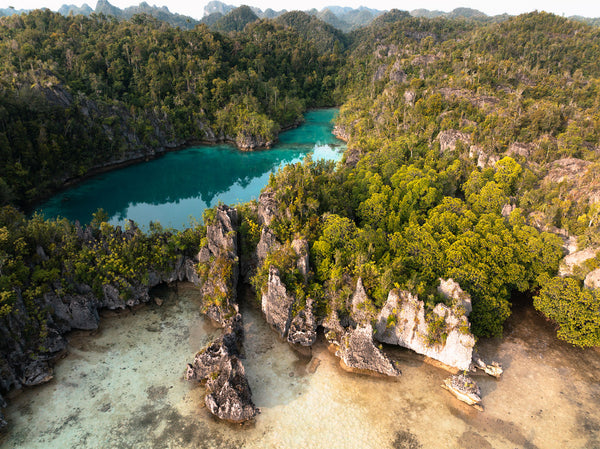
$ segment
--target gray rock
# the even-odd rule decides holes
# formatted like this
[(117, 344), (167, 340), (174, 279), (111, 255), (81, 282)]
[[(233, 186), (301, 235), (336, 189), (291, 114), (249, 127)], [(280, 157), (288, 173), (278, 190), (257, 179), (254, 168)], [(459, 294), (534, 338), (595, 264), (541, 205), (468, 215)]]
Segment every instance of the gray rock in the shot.
[(307, 347), (311, 346), (315, 343), (317, 336), (317, 325), (313, 311), (313, 300), (308, 297), (305, 308), (298, 312), (293, 318), (290, 324), (287, 340), (291, 343)]
[(43, 360), (35, 360), (31, 361), (23, 367), (23, 371), (21, 381), (22, 384), (26, 386), (32, 386), (47, 382), (53, 377), (53, 372), (47, 361)]
[(292, 247), (298, 258), (297, 263), (297, 267), (300, 273), (304, 278), (305, 283), (308, 279), (309, 267), (309, 246), (307, 240), (303, 238), (295, 238), (292, 242)]
[(292, 318), (292, 308), (296, 298), (287, 293), (286, 287), (281, 280), (279, 271), (275, 266), (270, 266), (268, 280), (266, 290), (262, 295), (261, 302), (261, 307), (267, 322), (276, 329), (282, 338), (285, 338), (288, 333)]
[(401, 374), (399, 369), (374, 345), (373, 338), (373, 331), (370, 323), (355, 329), (348, 330), (343, 336), (336, 354), (340, 358), (342, 367), (354, 372), (367, 373), (375, 373), (382, 374), (387, 376), (396, 377)]
[(462, 142), (466, 146), (470, 145), (471, 141), (471, 136), (463, 132), (456, 130), (444, 130), (439, 133), (437, 138), (440, 143), (440, 148), (442, 152), (451, 151), (455, 150), (458, 142)]
[(261, 224), (268, 227), (275, 216), (277, 209), (277, 203), (275, 199), (275, 192), (269, 188), (265, 188), (259, 196), (258, 201), (258, 217)]
[(267, 226), (263, 226), (261, 233), (261, 236), (256, 248), (256, 253), (259, 265), (261, 265), (267, 256), (272, 252), (278, 250), (281, 246), (272, 230)]
[(73, 295), (66, 295), (61, 298), (53, 291), (45, 294), (44, 298), (47, 303), (53, 307), (54, 316), (59, 320), (63, 321), (68, 328), (67, 330), (74, 329), (91, 330), (98, 328), (99, 316), (97, 310), (97, 305), (95, 300), (91, 295), (87, 296)]
[(363, 325), (369, 323), (374, 316), (373, 305), (366, 292), (361, 278), (358, 277), (356, 289), (351, 299), (351, 309), (352, 313), (351, 318), (358, 325)]
[(437, 289), (440, 294), (446, 298), (452, 300), (452, 307), (456, 306), (463, 307), (465, 311), (465, 316), (468, 316), (472, 311), (472, 304), (470, 295), (463, 291), (459, 284), (451, 278), (445, 280), (440, 278), (440, 284)]
[(221, 326), (226, 327), (229, 321), (238, 312), (237, 299), (237, 286), (239, 275), (239, 264), (237, 238), (237, 230), (238, 222), (237, 211), (227, 206), (218, 206), (214, 223), (207, 225), (206, 245), (201, 249), (198, 255), (198, 259), (204, 270), (204, 275), (198, 279), (201, 286), (201, 292), (204, 303), (204, 313)]
[(260, 411), (252, 402), (251, 391), (245, 372), (244, 366), (239, 358), (238, 348), (241, 343), (242, 335), (241, 317), (238, 313), (232, 321), (234, 327), (228, 327), (225, 335), (214, 341), (196, 355), (193, 364), (188, 364), (186, 378), (206, 383), (205, 403), (209, 411), (219, 418), (231, 422), (238, 423), (254, 419)]

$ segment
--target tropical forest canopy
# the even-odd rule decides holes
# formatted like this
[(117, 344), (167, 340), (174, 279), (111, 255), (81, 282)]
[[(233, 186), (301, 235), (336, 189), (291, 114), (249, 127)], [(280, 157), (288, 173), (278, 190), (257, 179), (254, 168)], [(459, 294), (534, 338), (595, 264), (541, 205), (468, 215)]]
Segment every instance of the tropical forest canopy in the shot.
[[(51, 283), (61, 282), (67, 290), (81, 281), (100, 289), (104, 281), (122, 286), (125, 295), (133, 274), (162, 266), (182, 252), (190, 253), (203, 237), (203, 227), (178, 233), (155, 228), (146, 236), (133, 226), (127, 239), (98, 215), (89, 228), (99, 245), (89, 246), (75, 238), (84, 231), (65, 220), (27, 219), (12, 206), (25, 207), (73, 178), (105, 164), (136, 155), (150, 155), (162, 147), (209, 139), (274, 141), (280, 129), (298, 122), (305, 108), (341, 104), (336, 132), (349, 141), (343, 164), (306, 162), (285, 168), (268, 182), (277, 204), (272, 229), (283, 246), (260, 266), (253, 281), (258, 292), (264, 287), (270, 264), (278, 267), (289, 289), (302, 298), (311, 296), (324, 316), (333, 307), (343, 307), (360, 276), (375, 307), (381, 307), (391, 289), (402, 288), (417, 294), (430, 307), (443, 300), (435, 292), (439, 277), (453, 277), (473, 297), (472, 330), (479, 337), (500, 335), (515, 296), (534, 296), (534, 306), (557, 324), (559, 337), (579, 346), (600, 346), (600, 293), (582, 286), (583, 278), (600, 264), (594, 257), (565, 278), (556, 275), (568, 235), (582, 248), (599, 248), (600, 185), (597, 177), (600, 146), (600, 29), (545, 13), (531, 13), (495, 23), (480, 20), (417, 17), (395, 10), (378, 17), (368, 26), (345, 34), (311, 15), (295, 11), (272, 19), (257, 19), (249, 9), (240, 8), (214, 31), (201, 24), (190, 30), (177, 29), (142, 14), (124, 22), (101, 15), (64, 17), (44, 10), (0, 19), (0, 203), (7, 205), (0, 216), (0, 318), (16, 313), (15, 288), (23, 292), (31, 311)], [(294, 266), (290, 242), (299, 235), (309, 239), (311, 275), (306, 282)], [(253, 204), (242, 206), (243, 241), (256, 243), (261, 234)], [(44, 312), (30, 314), (41, 323)]]

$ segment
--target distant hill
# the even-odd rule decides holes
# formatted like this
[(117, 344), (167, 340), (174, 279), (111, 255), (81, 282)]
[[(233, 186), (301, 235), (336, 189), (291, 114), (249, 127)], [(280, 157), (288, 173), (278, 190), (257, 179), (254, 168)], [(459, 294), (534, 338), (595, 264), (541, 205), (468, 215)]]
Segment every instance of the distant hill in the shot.
[(259, 19), (259, 18), (250, 7), (244, 5), (234, 9), (218, 20), (215, 23), (212, 27), (215, 31), (226, 32), (238, 31), (238, 32), (243, 30), (247, 24), (251, 23)]
[(69, 16), (69, 14), (77, 15), (81, 15), (88, 16), (94, 12), (94, 11), (88, 4), (84, 4), (80, 7), (73, 5), (68, 5), (64, 4), (57, 12), (65, 16)]
[(297, 31), (299, 35), (316, 46), (319, 51), (326, 52), (331, 50), (337, 47), (342, 49), (345, 45), (343, 32), (313, 15), (300, 11), (292, 11), (281, 15), (274, 20), (286, 27), (292, 28)]
[(64, 5), (57, 11), (66, 17), (70, 14), (78, 15), (77, 14), (88, 16), (93, 13), (117, 17), (117, 18), (127, 20), (138, 14), (147, 14), (159, 20), (184, 29), (190, 29), (201, 22), (188, 16), (170, 12), (166, 6), (159, 7), (155, 6), (151, 6), (146, 2), (142, 2), (137, 6), (133, 6), (121, 9), (113, 5), (107, 0), (98, 0), (95, 9), (84, 3), (80, 8), (74, 5)]
[(446, 12), (438, 10), (417, 9), (410, 11), (412, 17), (434, 18), (441, 17), (451, 19), (466, 19), (475, 20), (483, 22), (499, 22), (507, 19), (511, 16), (507, 14), (498, 15), (494, 16), (490, 16), (478, 10), (470, 8), (461, 7), (455, 9), (450, 12)]

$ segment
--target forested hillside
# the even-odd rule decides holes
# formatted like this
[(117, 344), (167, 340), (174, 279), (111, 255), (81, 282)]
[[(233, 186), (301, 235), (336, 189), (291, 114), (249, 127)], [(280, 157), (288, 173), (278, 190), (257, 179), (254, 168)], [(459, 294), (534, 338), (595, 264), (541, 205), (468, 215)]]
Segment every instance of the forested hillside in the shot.
[[(136, 16), (130, 21), (118, 21), (114, 18), (74, 16), (70, 17), (39, 10), (26, 15), (13, 16), (0, 19), (0, 87), (0, 201), (4, 204), (13, 199), (19, 204), (27, 204), (47, 194), (67, 180), (107, 163), (151, 156), (156, 152), (195, 140), (229, 140), (243, 148), (270, 147), (281, 128), (298, 123), (305, 108), (332, 104), (337, 70), (341, 64), (343, 44), (326, 49), (315, 39), (307, 40), (292, 27), (266, 20), (252, 23), (243, 32), (226, 34), (212, 32), (202, 25), (188, 31), (171, 27), (148, 16)], [(339, 40), (335, 34), (320, 33), (331, 42)]]
[[(281, 128), (296, 123), (307, 107), (342, 104), (335, 133), (349, 142), (343, 164), (307, 162), (287, 167), (271, 179), (264, 195), (270, 216), (266, 226), (264, 204), (240, 206), (243, 259), (251, 260), (258, 242), (270, 237), (271, 249), (259, 262), (251, 282), (260, 297), (276, 268), (288, 293), (294, 297), (294, 317), (310, 302), (320, 323), (334, 316), (347, 320), (358, 279), (369, 297), (368, 313), (378, 314), (391, 291), (407, 291), (425, 301), (427, 324), (437, 342), (445, 340), (446, 328), (431, 312), (444, 299), (436, 290), (440, 278), (453, 278), (472, 297), (471, 330), (476, 337), (500, 336), (516, 297), (533, 299), (535, 307), (556, 323), (559, 337), (577, 346), (600, 346), (599, 240), (600, 70), (600, 30), (546, 13), (530, 13), (498, 23), (418, 17), (394, 10), (377, 18), (367, 27), (345, 35), (313, 17), (296, 12), (239, 26), (235, 21), (218, 34), (201, 25), (188, 32), (173, 28), (142, 15), (124, 23), (104, 17), (64, 17), (43, 10), (29, 14), (0, 19), (0, 202), (24, 205), (52, 191), (66, 180), (101, 165), (195, 140), (234, 140), (240, 147), (251, 141), (267, 147)], [(98, 293), (108, 283), (125, 299), (137, 285), (149, 285), (148, 273), (168, 268), (183, 255), (190, 256), (206, 235), (204, 226), (178, 234), (155, 228), (146, 237), (134, 227), (125, 233), (104, 223), (100, 213), (87, 231), (67, 222), (27, 219), (8, 206), (0, 215), (0, 317), (8, 328), (26, 312), (33, 356), (44, 352), (43, 343), (53, 312), (41, 299), (47, 292), (73, 292), (83, 283)], [(309, 261), (306, 274), (300, 273), (295, 242), (307, 240)], [(562, 260), (566, 253), (578, 263)]]

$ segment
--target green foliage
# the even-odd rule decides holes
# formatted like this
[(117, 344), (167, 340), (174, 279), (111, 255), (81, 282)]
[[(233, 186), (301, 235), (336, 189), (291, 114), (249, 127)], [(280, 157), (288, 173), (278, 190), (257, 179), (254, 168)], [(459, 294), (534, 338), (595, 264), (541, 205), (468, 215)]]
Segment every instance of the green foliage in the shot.
[(600, 291), (581, 288), (580, 282), (572, 278), (564, 278), (558, 277), (550, 278), (546, 276), (540, 282), (542, 286), (538, 295), (534, 297), (534, 306), (550, 319), (556, 322), (559, 327), (557, 333), (558, 337), (576, 346), (585, 347), (600, 346)]

